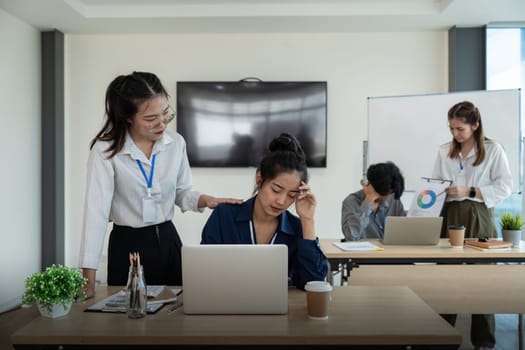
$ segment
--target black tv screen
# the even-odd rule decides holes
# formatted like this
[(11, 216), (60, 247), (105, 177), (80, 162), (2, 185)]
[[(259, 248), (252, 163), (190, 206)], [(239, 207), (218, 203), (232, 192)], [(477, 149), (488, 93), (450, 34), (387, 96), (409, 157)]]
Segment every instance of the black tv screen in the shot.
[(307, 165), (311, 167), (326, 167), (327, 82), (277, 82), (242, 81), (238, 82), (177, 82), (177, 131), (185, 138), (190, 165), (196, 167), (242, 167), (257, 166), (271, 140), (284, 132), (294, 135), (301, 143), (306, 155)]

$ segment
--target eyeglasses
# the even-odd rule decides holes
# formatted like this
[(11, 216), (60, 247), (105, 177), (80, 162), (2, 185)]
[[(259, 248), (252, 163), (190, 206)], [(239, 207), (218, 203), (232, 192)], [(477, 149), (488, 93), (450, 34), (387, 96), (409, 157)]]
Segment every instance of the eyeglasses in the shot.
[(145, 121), (149, 124), (148, 127), (148, 131), (152, 133), (155, 133), (163, 131), (165, 126), (175, 119), (176, 114), (171, 107), (172, 106), (169, 106), (167, 111), (160, 115), (155, 116), (154, 119), (149, 120)]

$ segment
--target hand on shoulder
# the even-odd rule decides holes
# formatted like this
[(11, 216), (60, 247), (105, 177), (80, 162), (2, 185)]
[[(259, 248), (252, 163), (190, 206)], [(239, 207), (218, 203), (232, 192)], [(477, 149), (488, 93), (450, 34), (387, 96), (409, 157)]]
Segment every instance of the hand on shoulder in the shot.
[(227, 198), (215, 197), (203, 194), (199, 198), (199, 208), (207, 207), (208, 208), (213, 209), (217, 207), (218, 205), (223, 203), (234, 204), (238, 205), (243, 203), (243, 199)]

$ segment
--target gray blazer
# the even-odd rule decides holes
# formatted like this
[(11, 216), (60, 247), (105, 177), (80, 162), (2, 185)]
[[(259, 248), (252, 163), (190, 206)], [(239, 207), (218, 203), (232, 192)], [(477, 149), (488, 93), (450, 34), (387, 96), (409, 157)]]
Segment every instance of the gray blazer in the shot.
[(406, 216), (406, 212), (401, 201), (394, 199), (393, 195), (389, 196), (387, 200), (381, 203), (377, 211), (374, 212), (371, 205), (364, 200), (365, 196), (363, 189), (346, 196), (342, 204), (342, 212), (341, 219), (342, 231), (346, 239), (354, 241), (362, 239), (383, 239), (383, 230), (386, 216)]

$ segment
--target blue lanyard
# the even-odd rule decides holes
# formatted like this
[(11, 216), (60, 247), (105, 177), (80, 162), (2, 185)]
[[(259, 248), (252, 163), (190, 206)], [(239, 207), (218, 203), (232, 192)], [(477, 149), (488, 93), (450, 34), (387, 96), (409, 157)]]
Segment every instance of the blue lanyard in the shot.
[(149, 178), (148, 177), (141, 162), (137, 159), (136, 161), (142, 173), (147, 185), (147, 191), (148, 197), (151, 197), (152, 180), (153, 180), (156, 155), (155, 153), (152, 157), (152, 161)]
[(379, 222), (376, 217), (376, 213), (372, 212), (372, 217), (373, 221), (379, 230), (381, 234), (382, 237), (384, 233), (384, 226), (386, 217), (385, 216), (385, 212), (383, 207), (380, 207), (378, 212), (377, 214), (379, 217)]
[(460, 170), (460, 171), (464, 170), (464, 166), (463, 162), (462, 162), (460, 157), (458, 157), (459, 164)]

